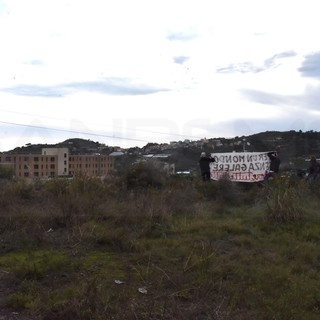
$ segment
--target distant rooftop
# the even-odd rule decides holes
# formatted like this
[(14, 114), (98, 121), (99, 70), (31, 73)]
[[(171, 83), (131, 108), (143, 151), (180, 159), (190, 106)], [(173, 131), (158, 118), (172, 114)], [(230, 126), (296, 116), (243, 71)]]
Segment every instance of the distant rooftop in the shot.
[(143, 157), (148, 158), (167, 158), (171, 156), (170, 154), (146, 154), (148, 155), (143, 155)]
[(109, 156), (117, 157), (118, 156), (123, 156), (124, 154), (124, 152), (119, 151), (115, 151), (111, 153), (110, 152)]

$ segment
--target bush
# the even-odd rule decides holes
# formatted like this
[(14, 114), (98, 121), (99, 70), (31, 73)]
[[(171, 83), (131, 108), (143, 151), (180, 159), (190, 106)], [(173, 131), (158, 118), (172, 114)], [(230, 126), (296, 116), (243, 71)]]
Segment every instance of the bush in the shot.
[(266, 194), (267, 214), (268, 218), (275, 222), (284, 223), (292, 222), (297, 220), (301, 220), (304, 216), (304, 212), (302, 206), (302, 201), (306, 195), (305, 188), (305, 184), (301, 181), (294, 179), (290, 177), (276, 177), (275, 179), (271, 180), (267, 186)]
[(129, 168), (125, 176), (126, 184), (128, 189), (140, 188), (155, 187), (162, 187), (166, 180), (166, 175), (164, 171), (155, 163), (151, 161), (140, 161)]
[(107, 196), (104, 184), (100, 179), (89, 177), (85, 175), (79, 175), (70, 180), (57, 178), (50, 181), (44, 185), (44, 192), (43, 197), (52, 201), (53, 205), (59, 209), (60, 215), (56, 213), (56, 218), (60, 219), (59, 224), (71, 226), (81, 223), (81, 222), (99, 214), (99, 206), (105, 202)]
[(10, 165), (0, 165), (0, 179), (12, 180), (11, 179), (13, 178), (14, 174), (14, 168)]
[(242, 195), (239, 186), (235, 183), (226, 178), (224, 178), (217, 181), (211, 181), (210, 183), (206, 182), (205, 183), (201, 181), (197, 186), (197, 188), (202, 195), (207, 199), (215, 200), (223, 204), (232, 205), (238, 205), (241, 200)]

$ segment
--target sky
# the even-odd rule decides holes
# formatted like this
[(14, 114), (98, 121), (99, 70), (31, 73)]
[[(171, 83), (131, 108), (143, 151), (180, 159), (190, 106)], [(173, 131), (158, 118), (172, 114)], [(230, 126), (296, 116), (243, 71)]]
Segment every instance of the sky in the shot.
[(289, 1), (261, 0), (70, 0), (0, 0), (0, 151), (7, 151), (31, 143), (57, 143), (70, 138), (82, 138), (100, 142), (109, 146), (138, 147), (151, 143), (243, 136), (266, 131), (309, 130), (319, 131), (320, 117), (320, 56), (318, 0), (293, 0)]

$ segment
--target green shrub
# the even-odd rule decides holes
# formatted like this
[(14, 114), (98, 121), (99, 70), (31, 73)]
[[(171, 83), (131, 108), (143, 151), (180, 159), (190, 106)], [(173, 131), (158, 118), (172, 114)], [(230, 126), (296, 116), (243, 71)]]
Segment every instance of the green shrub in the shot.
[(18, 278), (38, 279), (42, 278), (46, 274), (51, 271), (59, 270), (63, 267), (67, 266), (69, 261), (65, 255), (61, 253), (52, 251), (29, 251), (31, 252), (11, 253), (4, 256), (0, 257), (0, 266), (4, 267), (9, 271), (14, 273)]
[(24, 308), (31, 310), (36, 310), (41, 304), (40, 298), (42, 293), (42, 287), (38, 281), (34, 280), (23, 280), (20, 286), (20, 290), (8, 295), (7, 300), (7, 305), (11, 307), (11, 308), (15, 308), (19, 309)]
[(2, 164), (0, 166), (0, 179), (12, 180), (11, 179), (13, 178), (14, 174), (14, 169), (12, 165), (8, 165)]
[(304, 199), (306, 195), (305, 185), (299, 181), (293, 180), (289, 177), (277, 177), (268, 183), (266, 191), (267, 217), (275, 222), (282, 223), (286, 223), (295, 221), (300, 220), (304, 217), (304, 212), (302, 204)]
[(107, 201), (107, 195), (104, 183), (99, 179), (93, 177), (89, 177), (85, 175), (78, 175), (71, 180), (56, 178), (44, 185), (44, 189), (43, 196), (51, 201), (52, 205), (56, 207), (61, 214), (56, 214), (57, 225), (68, 226), (79, 225), (84, 221), (89, 220), (93, 217), (99, 214), (99, 207)]
[(30, 183), (28, 183), (22, 180), (17, 180), (19, 181), (13, 181), (13, 182), (9, 184), (9, 191), (11, 194), (11, 195), (16, 197), (18, 201), (19, 200), (30, 200), (34, 198), (35, 196), (35, 192), (34, 185)]
[(155, 187), (159, 187), (163, 186), (166, 180), (166, 176), (165, 172), (161, 169), (157, 163), (150, 161), (140, 161), (130, 167), (126, 173), (125, 177), (126, 183), (128, 189), (141, 188)]
[(199, 191), (206, 199), (217, 200), (222, 204), (231, 205), (235, 205), (239, 204), (243, 195), (238, 185), (234, 182), (233, 182), (226, 178), (215, 181), (211, 181), (210, 183), (206, 182), (199, 182), (196, 187)]

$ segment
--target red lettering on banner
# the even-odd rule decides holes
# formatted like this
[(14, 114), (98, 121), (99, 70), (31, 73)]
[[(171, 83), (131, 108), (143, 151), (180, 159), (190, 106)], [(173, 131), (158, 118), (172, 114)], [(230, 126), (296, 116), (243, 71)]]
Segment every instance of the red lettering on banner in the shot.
[(246, 182), (251, 182), (260, 181), (264, 179), (266, 170), (268, 170), (270, 162), (266, 152), (244, 152), (242, 153), (223, 153), (211, 154), (217, 162), (210, 164), (211, 174), (211, 179), (216, 180), (223, 178), (227, 178), (233, 181)]

